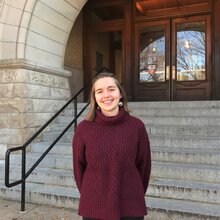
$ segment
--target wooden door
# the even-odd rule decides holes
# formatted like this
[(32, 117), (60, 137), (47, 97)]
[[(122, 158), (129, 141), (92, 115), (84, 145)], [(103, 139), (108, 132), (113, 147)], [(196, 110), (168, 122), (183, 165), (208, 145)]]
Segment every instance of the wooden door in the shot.
[(212, 79), (211, 74), (211, 37), (210, 16), (197, 16), (195, 17), (191, 17), (153, 22), (145, 22), (136, 24), (135, 31), (135, 41), (134, 46), (135, 50), (134, 81), (134, 100), (141, 101), (150, 101), (183, 100), (206, 100), (211, 98), (211, 83)]
[(170, 62), (170, 43), (169, 39), (170, 35), (170, 20), (162, 20), (164, 21), (152, 22), (147, 22), (136, 24), (135, 31), (135, 38), (134, 43), (135, 47), (134, 52), (135, 50), (134, 81), (134, 100), (137, 101), (169, 100), (169, 91), (170, 83), (168, 78), (169, 70), (168, 66)]
[(211, 68), (212, 65), (211, 60), (211, 27), (210, 16), (199, 16), (195, 17), (191, 17), (176, 19), (172, 20), (172, 65), (172, 72), (171, 76), (172, 80), (171, 86), (172, 92), (172, 100), (207, 100), (211, 98), (211, 81), (212, 83)]

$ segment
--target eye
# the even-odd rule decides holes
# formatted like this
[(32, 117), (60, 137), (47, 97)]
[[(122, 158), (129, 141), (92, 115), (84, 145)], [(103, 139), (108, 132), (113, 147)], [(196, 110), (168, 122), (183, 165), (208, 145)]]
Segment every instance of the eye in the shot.
[(111, 88), (108, 90), (112, 91), (115, 91), (115, 88)]
[(102, 92), (102, 90), (98, 90), (97, 92), (96, 90), (96, 94), (101, 94)]

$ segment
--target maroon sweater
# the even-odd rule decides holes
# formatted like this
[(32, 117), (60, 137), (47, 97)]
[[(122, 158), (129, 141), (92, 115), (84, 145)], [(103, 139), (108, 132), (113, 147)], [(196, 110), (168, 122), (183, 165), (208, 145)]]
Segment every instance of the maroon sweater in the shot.
[(117, 220), (121, 217), (132, 216), (144, 216), (147, 212), (144, 197), (148, 186), (151, 168), (151, 160), (149, 140), (145, 127), (142, 121), (130, 115), (121, 107), (117, 116), (109, 117), (104, 116), (99, 110), (97, 110), (95, 119), (91, 122), (84, 120), (77, 127), (73, 140), (73, 150), (74, 172), (76, 183), (80, 193), (79, 215), (86, 217), (102, 219), (103, 220)]

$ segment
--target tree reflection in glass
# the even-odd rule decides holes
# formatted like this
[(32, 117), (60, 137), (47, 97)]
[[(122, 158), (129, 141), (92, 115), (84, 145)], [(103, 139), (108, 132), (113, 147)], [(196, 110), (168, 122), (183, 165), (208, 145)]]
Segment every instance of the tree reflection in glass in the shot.
[(205, 53), (205, 22), (193, 22), (189, 23), (177, 24), (177, 81), (186, 81), (205, 80), (206, 76), (205, 71), (206, 73), (205, 60), (206, 60)]
[(141, 83), (154, 82), (161, 82), (165, 81), (165, 31), (165, 27), (163, 26), (158, 26), (156, 27), (146, 27), (141, 31), (140, 36), (140, 69), (139, 80)]

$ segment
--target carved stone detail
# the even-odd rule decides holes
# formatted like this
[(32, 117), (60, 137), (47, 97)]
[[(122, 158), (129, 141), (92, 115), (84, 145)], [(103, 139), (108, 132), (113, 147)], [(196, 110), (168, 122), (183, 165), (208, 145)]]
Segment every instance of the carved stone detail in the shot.
[(1, 74), (0, 75), (0, 82), (5, 83), (14, 82), (16, 79), (17, 74), (17, 70), (13, 69), (2, 69), (1, 71), (0, 69)]
[(66, 88), (66, 79), (64, 78), (51, 75), (43, 73), (41, 73), (33, 71), (29, 71), (30, 77), (30, 83), (41, 85), (43, 85), (51, 87)]

